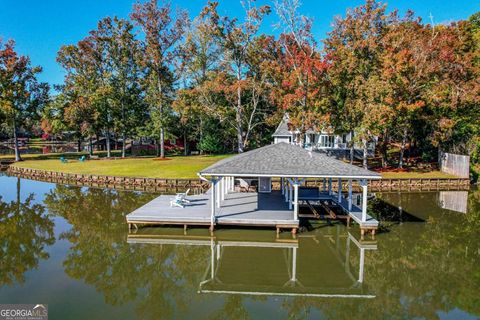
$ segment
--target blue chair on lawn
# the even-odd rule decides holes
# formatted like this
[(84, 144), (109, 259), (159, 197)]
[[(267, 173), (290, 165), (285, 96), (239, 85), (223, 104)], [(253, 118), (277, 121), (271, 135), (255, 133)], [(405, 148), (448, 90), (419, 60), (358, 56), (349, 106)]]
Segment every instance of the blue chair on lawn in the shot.
[(86, 157), (84, 154), (83, 156), (79, 158), (80, 163), (81, 162), (85, 162), (86, 161)]
[(68, 160), (64, 157), (62, 157), (64, 156), (60, 157), (60, 161), (63, 163), (68, 163)]

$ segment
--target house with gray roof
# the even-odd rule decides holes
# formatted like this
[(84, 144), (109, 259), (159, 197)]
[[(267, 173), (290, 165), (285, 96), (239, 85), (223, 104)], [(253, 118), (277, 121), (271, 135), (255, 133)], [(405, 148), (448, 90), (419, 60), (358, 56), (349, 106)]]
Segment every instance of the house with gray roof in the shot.
[[(333, 133), (332, 130), (325, 130), (325, 129), (318, 131), (310, 129), (305, 132), (302, 142), (302, 136), (299, 130), (289, 128), (289, 115), (286, 113), (272, 136), (274, 144), (283, 142), (291, 144), (303, 146), (310, 150), (324, 152), (339, 157), (343, 157), (348, 155), (350, 151), (350, 144), (352, 140), (352, 136), (351, 133)], [(376, 138), (367, 145), (368, 156), (373, 156), (375, 151)], [(355, 156), (361, 158), (363, 154), (362, 146), (358, 144), (354, 144)]]

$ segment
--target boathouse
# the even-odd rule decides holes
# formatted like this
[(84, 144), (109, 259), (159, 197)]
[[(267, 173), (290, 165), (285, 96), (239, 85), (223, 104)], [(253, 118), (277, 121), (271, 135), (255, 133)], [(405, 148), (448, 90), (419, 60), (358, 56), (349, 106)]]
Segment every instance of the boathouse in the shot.
[[(309, 151), (298, 146), (286, 143), (279, 143), (263, 147), (224, 159), (199, 172), (199, 177), (212, 185), (207, 194), (189, 196), (189, 204), (182, 208), (168, 206), (171, 197), (163, 195), (128, 215), (127, 223), (136, 227), (139, 224), (168, 224), (193, 225), (209, 225), (212, 231), (216, 225), (232, 225), (274, 227), (279, 229), (291, 229), (294, 234), (299, 226), (299, 215), (300, 207), (307, 207), (315, 211), (315, 205), (320, 205), (328, 209), (333, 206), (341, 208), (345, 215), (359, 224), (362, 234), (369, 229), (374, 233), (378, 226), (378, 221), (367, 214), (368, 180), (382, 178), (379, 174), (341, 161), (321, 153)], [(256, 192), (240, 192), (239, 183), (240, 179), (257, 179), (258, 185)], [(361, 201), (359, 207), (354, 203), (352, 190), (354, 182), (361, 188)], [(305, 182), (309, 179), (324, 181), (320, 187), (312, 188), (304, 188)], [(280, 180), (280, 190), (272, 190), (272, 179)], [(334, 180), (338, 186), (335, 193), (333, 187)]]

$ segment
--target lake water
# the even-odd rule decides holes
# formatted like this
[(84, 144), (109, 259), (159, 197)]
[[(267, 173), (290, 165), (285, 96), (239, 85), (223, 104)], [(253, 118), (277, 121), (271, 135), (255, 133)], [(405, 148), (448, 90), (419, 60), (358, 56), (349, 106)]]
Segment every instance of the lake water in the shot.
[(213, 240), (206, 229), (190, 229), (185, 236), (182, 228), (144, 228), (129, 236), (124, 216), (155, 197), (153, 194), (73, 187), (0, 176), (0, 303), (48, 303), (50, 319), (350, 319), (477, 319), (480, 315), (480, 192), (474, 189), (469, 192), (377, 193), (377, 199), (370, 202), (370, 210), (375, 211), (382, 223), (381, 231), (374, 240), (367, 238), (361, 242), (357, 227), (346, 228), (342, 223), (316, 223), (293, 239), (290, 233), (282, 233), (278, 240), (274, 230), (218, 229)]

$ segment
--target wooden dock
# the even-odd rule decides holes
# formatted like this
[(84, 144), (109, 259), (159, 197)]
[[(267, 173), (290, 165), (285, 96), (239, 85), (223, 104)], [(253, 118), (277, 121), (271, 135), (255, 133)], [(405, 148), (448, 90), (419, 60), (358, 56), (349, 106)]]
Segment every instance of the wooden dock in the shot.
[(377, 230), (379, 223), (376, 219), (371, 216), (367, 214), (366, 217), (366, 221), (362, 221), (362, 209), (354, 204), (351, 205), (351, 209), (349, 209), (348, 200), (342, 196), (339, 201), (338, 195), (335, 194), (331, 195), (327, 192), (323, 192), (316, 188), (302, 188), (299, 192), (299, 201), (328, 201), (339, 207), (355, 221), (360, 226), (361, 230)]
[[(227, 194), (216, 214), (215, 221), (215, 225), (229, 225), (263, 227), (274, 227), (278, 229), (287, 228), (298, 228), (299, 224), (299, 220), (294, 220), (293, 212), (289, 209), (280, 192), (276, 191), (271, 193), (259, 193), (253, 192), (249, 193), (239, 192), (235, 192)], [(190, 225), (211, 225), (211, 205), (209, 192), (201, 195), (195, 195), (187, 197), (190, 202), (185, 208), (175, 207), (170, 207), (170, 200), (175, 196), (167, 195), (162, 195), (136, 210), (126, 216), (126, 220), (130, 227), (145, 224), (176, 225), (184, 225), (185, 228)]]
[[(294, 219), (294, 213), (289, 207), (280, 191), (272, 191), (271, 193), (241, 192), (233, 192), (226, 195), (215, 217), (215, 225), (229, 225), (259, 227), (272, 227), (279, 229), (295, 229), (299, 227), (299, 221)], [(189, 226), (211, 226), (211, 212), (210, 191), (205, 194), (188, 196), (189, 203), (184, 208), (176, 207), (170, 207), (170, 200), (175, 196), (171, 195), (162, 195), (127, 215), (126, 220), (130, 227), (138, 228), (139, 225), (183, 225), (185, 229)], [(348, 209), (348, 203), (342, 196), (342, 200), (338, 202), (338, 196), (322, 192), (317, 189), (301, 189), (299, 196), (299, 201), (329, 201), (333, 206), (338, 206), (356, 222), (357, 222), (362, 230), (373, 230), (378, 228), (378, 221), (367, 214), (366, 222), (362, 222), (361, 217), (362, 213), (359, 207), (352, 205), (351, 210)]]

